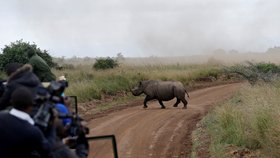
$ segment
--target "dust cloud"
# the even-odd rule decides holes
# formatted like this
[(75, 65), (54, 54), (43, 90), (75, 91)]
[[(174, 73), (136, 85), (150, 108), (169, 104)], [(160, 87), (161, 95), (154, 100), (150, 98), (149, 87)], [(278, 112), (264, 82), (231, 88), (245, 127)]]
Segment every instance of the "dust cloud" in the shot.
[(257, 63), (262, 62), (280, 64), (280, 52), (276, 53), (249, 53), (227, 54), (218, 54), (196, 55), (189, 56), (173, 57), (149, 57), (135, 58), (137, 57), (131, 58), (127, 58), (120, 62), (126, 65), (140, 66), (151, 65), (174, 65), (195, 64), (203, 64), (212, 65), (229, 66), (231, 65), (249, 62)]
[[(208, 1), (180, 1), (178, 0), (171, 4), (166, 2), (162, 3), (158, 1), (158, 3), (150, 4), (146, 1), (145, 8), (149, 8), (144, 13), (140, 14), (136, 11), (132, 12), (132, 31), (140, 47), (147, 55), (158, 56), (182, 56), (200, 54), (211, 54), (217, 49), (224, 49), (228, 51), (234, 49), (240, 52), (247, 52), (251, 51), (264, 52), (270, 47), (279, 45), (280, 34), (278, 30), (280, 14), (277, 14), (277, 7), (280, 3), (275, 1), (268, 3), (265, 1), (252, 1), (248, 2), (242, 1), (224, 1), (220, 0)], [(140, 8), (145, 4), (140, 3)]]
[(280, 34), (280, 16), (278, 6), (280, 6), (280, 1), (276, 0), (252, 0), (248, 1), (240, 0), (158, 0), (144, 0), (140, 1), (134, 0), (97, 0), (93, 1), (89, 0), (78, 1), (70, 0), (40, 1), (32, 0), (28, 1), (14, 0), (0, 2), (2, 8), (0, 12), (0, 18), (4, 21), (0, 28), (0, 48), (14, 41), (21, 39), (31, 42), (35, 42), (40, 48), (48, 50), (52, 56), (79, 57), (112, 57), (121, 52), (126, 57), (173, 57), (190, 56), (204, 54), (208, 55), (214, 52), (218, 49), (225, 49), (227, 52), (233, 49), (240, 53), (245, 52), (265, 52), (269, 47), (279, 46)]

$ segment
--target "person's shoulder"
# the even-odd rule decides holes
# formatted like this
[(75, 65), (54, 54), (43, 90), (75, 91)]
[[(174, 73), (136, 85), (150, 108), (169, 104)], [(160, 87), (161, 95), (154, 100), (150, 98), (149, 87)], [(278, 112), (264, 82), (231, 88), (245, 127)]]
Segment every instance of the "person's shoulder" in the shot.
[(1, 122), (3, 126), (13, 126), (19, 128), (17, 129), (22, 129), (21, 133), (22, 132), (27, 130), (28, 131), (29, 131), (32, 125), (27, 122), (27, 121), (20, 119), (15, 116), (11, 115), (9, 112), (9, 110), (4, 110), (0, 112), (0, 122)]
[(38, 139), (42, 139), (44, 137), (42, 131), (36, 126), (32, 125), (28, 123), (26, 126), (27, 126), (26, 129), (29, 135), (33, 137), (34, 138)]
[(5, 118), (12, 117), (9, 115), (9, 111), (7, 110), (1, 110), (0, 113), (0, 118)]

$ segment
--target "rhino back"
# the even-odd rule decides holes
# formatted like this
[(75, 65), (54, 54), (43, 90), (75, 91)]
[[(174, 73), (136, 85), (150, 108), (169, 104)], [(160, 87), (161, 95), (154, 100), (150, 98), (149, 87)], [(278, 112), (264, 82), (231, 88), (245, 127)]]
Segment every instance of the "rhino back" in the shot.
[(174, 98), (175, 97), (179, 98), (180, 99), (186, 98), (185, 97), (185, 89), (182, 83), (178, 81), (162, 81), (164, 82), (160, 83), (158, 88), (159, 94), (158, 96), (162, 98), (164, 100), (170, 100)]
[(167, 101), (173, 99), (175, 97), (174, 90), (175, 89), (174, 85), (166, 81), (162, 81), (164, 82), (159, 83), (157, 87), (157, 97), (162, 100)]
[(144, 94), (148, 95), (149, 96), (153, 97), (155, 96), (157, 87), (158, 81), (154, 80), (145, 80), (147, 81), (142, 81), (143, 91), (144, 89)]
[(145, 81), (141, 81), (141, 85), (143, 89), (148, 88), (146, 87), (151, 86), (158, 82), (157, 80), (143, 80)]
[(181, 98), (185, 97), (185, 89), (182, 83), (177, 81), (165, 81), (151, 80), (147, 80), (142, 82), (142, 86), (144, 86), (144, 93), (149, 96), (160, 100), (167, 101), (172, 99), (175, 97)]

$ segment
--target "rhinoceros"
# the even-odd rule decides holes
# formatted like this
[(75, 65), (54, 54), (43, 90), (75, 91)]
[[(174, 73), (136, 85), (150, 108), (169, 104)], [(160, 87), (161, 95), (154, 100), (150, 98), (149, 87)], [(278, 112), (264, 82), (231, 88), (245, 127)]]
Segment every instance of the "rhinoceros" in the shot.
[(185, 92), (189, 98), (189, 95), (181, 82), (177, 81), (169, 81), (149, 80), (143, 80), (145, 81), (140, 81), (138, 86), (134, 87), (131, 91), (134, 96), (140, 96), (143, 92), (146, 96), (144, 100), (144, 104), (143, 108), (147, 108), (147, 102), (154, 99), (158, 100), (159, 104), (160, 104), (162, 109), (166, 108), (165, 107), (162, 101), (167, 101), (171, 100), (176, 97), (177, 99), (176, 103), (172, 106), (176, 108), (181, 101), (182, 101), (184, 105), (183, 109), (184, 108), (187, 108), (188, 103), (185, 97)]

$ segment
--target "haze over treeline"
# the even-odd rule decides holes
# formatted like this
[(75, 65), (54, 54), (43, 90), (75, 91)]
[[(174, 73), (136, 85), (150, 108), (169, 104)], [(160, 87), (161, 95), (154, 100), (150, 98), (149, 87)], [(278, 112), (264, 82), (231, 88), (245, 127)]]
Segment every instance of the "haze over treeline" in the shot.
[(48, 50), (52, 56), (61, 57), (61, 56), (70, 57), (74, 56), (81, 57), (89, 57), (114, 56), (121, 51), (125, 57), (170, 56), (185, 56), (201, 54), (212, 52), (217, 49), (234, 50), (241, 52), (265, 52), (269, 47), (279, 46), (280, 34), (279, 30), (280, 26), (280, 15), (279, 11), (280, 1), (276, 0), (252, 0), (248, 1), (240, 0), (175, 0), (171, 1), (163, 0), (144, 0), (140, 1), (132, 0), (97, 0), (93, 1), (89, 0), (78, 1), (70, 0), (39, 1), (34, 0), (25, 1), (19, 0), (0, 1), (1, 8), (0, 13), (1, 22), (0, 29), (0, 49), (12, 42), (22, 39), (25, 41), (35, 42), (40, 48)]
[[(129, 57), (119, 56), (120, 54), (116, 56), (110, 58), (117, 60), (118, 63), (122, 65), (138, 66), (153, 65), (163, 65), (197, 64), (221, 65), (228, 66), (236, 64), (245, 63), (249, 62), (258, 63), (262, 62), (280, 64), (280, 47), (276, 47), (274, 48), (268, 49), (268, 51), (261, 53), (252, 52), (242, 53), (235, 52), (232, 50), (229, 52), (221, 51), (221, 50), (209, 54), (197, 55), (188, 56), (166, 57), (153, 56), (147, 57)], [(75, 57), (70, 58), (57, 58), (53, 59), (60, 65), (62, 64), (81, 65), (91, 65), (96, 62), (96, 58), (84, 57), (85, 58)]]

